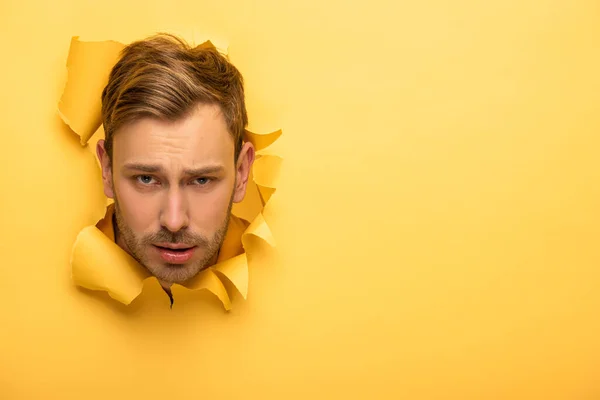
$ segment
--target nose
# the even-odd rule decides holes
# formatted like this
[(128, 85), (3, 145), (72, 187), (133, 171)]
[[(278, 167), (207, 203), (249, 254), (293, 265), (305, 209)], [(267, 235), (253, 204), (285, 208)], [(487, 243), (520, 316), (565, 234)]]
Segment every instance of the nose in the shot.
[(164, 208), (161, 213), (160, 221), (163, 227), (172, 232), (177, 232), (187, 227), (189, 223), (187, 205), (182, 192), (178, 187), (171, 187), (167, 195)]

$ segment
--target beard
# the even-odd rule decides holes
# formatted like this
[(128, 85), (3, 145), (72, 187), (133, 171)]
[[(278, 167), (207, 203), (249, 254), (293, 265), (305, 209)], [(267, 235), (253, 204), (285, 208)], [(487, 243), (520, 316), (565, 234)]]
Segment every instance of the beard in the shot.
[[(114, 220), (117, 231), (115, 237), (119, 236), (127, 247), (125, 250), (140, 264), (162, 283), (170, 285), (174, 283), (182, 283), (192, 278), (211, 265), (212, 260), (217, 257), (225, 237), (229, 223), (233, 202), (233, 192), (231, 197), (226, 215), (216, 232), (210, 237), (194, 233), (188, 230), (181, 230), (177, 232), (173, 232), (163, 227), (158, 232), (138, 236), (125, 221), (115, 192), (114, 200), (115, 206)], [(153, 260), (149, 255), (147, 250), (152, 248), (153, 243), (179, 243), (197, 247), (197, 251), (203, 251), (200, 259), (193, 260), (185, 264), (172, 264), (158, 260)]]

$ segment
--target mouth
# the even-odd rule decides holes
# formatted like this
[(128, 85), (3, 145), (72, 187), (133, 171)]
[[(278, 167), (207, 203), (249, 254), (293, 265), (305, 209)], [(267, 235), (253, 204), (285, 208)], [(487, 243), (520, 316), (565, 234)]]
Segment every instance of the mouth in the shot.
[(157, 250), (162, 260), (168, 263), (173, 264), (182, 264), (188, 262), (192, 257), (196, 249), (196, 246), (192, 246), (185, 244), (163, 243), (153, 245)]
[(158, 243), (154, 244), (154, 246), (160, 248), (170, 250), (186, 250), (190, 248), (195, 247), (190, 245), (182, 243)]

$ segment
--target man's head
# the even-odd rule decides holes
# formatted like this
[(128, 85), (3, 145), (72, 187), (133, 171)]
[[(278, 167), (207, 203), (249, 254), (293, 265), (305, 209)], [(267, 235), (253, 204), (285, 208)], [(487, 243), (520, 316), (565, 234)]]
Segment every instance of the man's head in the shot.
[(243, 134), (247, 123), (242, 76), (236, 68), (213, 47), (205, 45), (192, 48), (179, 39), (169, 35), (159, 35), (132, 44), (125, 48), (120, 59), (111, 72), (108, 83), (102, 94), (102, 112), (105, 140), (98, 142), (97, 153), (101, 163), (105, 195), (114, 199), (117, 230), (117, 243), (142, 264), (165, 285), (184, 282), (215, 261), (227, 230), (232, 204), (244, 198), (251, 166), (254, 160), (254, 150), (251, 144), (243, 142)]

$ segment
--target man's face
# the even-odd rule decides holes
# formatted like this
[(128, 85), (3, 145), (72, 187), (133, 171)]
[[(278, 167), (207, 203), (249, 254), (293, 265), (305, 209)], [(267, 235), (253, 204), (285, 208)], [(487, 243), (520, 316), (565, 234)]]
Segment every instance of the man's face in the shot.
[(104, 148), (104, 141), (99, 142), (98, 153), (103, 169), (105, 195), (114, 199), (117, 228), (117, 243), (143, 265), (165, 285), (185, 282), (215, 261), (227, 230), (232, 203), (241, 201), (244, 197), (249, 171), (255, 155), (251, 146), (248, 142), (241, 151), (238, 162), (234, 163), (234, 142), (219, 106), (199, 105), (191, 115), (176, 122), (167, 122), (154, 119), (142, 119), (123, 127), (114, 135), (112, 169)]

